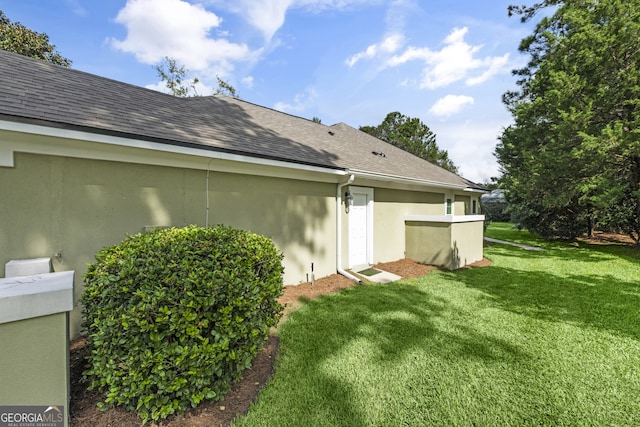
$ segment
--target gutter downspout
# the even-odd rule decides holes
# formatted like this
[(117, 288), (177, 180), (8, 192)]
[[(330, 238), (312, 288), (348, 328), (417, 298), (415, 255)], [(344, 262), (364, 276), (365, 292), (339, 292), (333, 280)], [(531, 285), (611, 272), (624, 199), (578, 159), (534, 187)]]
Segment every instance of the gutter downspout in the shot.
[(349, 273), (341, 267), (342, 257), (342, 189), (346, 186), (351, 184), (355, 179), (355, 175), (351, 174), (346, 182), (337, 185), (336, 203), (336, 219), (337, 223), (336, 228), (336, 240), (337, 244), (336, 253), (336, 262), (337, 272), (345, 277), (358, 283), (362, 283), (360, 279)]

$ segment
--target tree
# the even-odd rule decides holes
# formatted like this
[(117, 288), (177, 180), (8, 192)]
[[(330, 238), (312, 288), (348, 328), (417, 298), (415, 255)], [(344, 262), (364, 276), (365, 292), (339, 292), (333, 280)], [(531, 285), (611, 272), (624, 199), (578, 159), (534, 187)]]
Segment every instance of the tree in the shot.
[(235, 98), (239, 98), (239, 96), (235, 88), (228, 83), (227, 81), (223, 80), (218, 76), (216, 76), (218, 87), (214, 93), (216, 95), (225, 95), (230, 96)]
[(541, 19), (532, 35), (521, 41), (520, 50), (530, 56), (527, 66), (513, 73), (518, 76), (519, 90), (506, 93), (503, 98), (516, 122), (503, 132), (495, 153), (503, 170), (502, 182), (507, 190), (512, 213), (523, 225), (548, 237), (572, 238), (591, 231), (595, 225), (622, 230), (640, 243), (640, 82), (640, 52), (637, 41), (640, 37), (640, 0), (564, 0), (550, 0), (530, 6), (510, 7), (510, 13), (520, 14), (525, 22), (547, 6), (555, 6), (554, 13)]
[[(174, 58), (165, 57), (162, 62), (154, 67), (161, 81), (164, 81), (171, 94), (175, 96), (184, 97), (199, 96), (196, 86), (200, 81), (198, 77), (191, 78), (187, 78), (189, 71), (183, 65), (179, 65)], [(226, 95), (238, 98), (239, 97), (235, 88), (226, 81), (216, 76), (218, 87), (214, 92), (214, 95)]]
[(72, 61), (64, 57), (56, 50), (55, 46), (49, 43), (49, 39), (46, 34), (37, 32), (27, 28), (18, 22), (11, 22), (7, 16), (0, 10), (0, 49), (30, 57), (43, 60), (66, 67), (70, 67)]
[(172, 95), (181, 97), (198, 96), (195, 86), (200, 80), (196, 77), (187, 81), (187, 76), (188, 72), (183, 65), (179, 65), (175, 59), (166, 56), (161, 63), (154, 67), (160, 79), (165, 82), (167, 87)]
[(379, 126), (363, 126), (359, 128), (362, 131), (411, 153), (421, 158), (437, 165), (454, 173), (458, 173), (458, 169), (455, 165), (449, 158), (446, 150), (441, 150), (436, 144), (436, 135), (419, 119), (406, 116), (398, 112), (390, 112)]

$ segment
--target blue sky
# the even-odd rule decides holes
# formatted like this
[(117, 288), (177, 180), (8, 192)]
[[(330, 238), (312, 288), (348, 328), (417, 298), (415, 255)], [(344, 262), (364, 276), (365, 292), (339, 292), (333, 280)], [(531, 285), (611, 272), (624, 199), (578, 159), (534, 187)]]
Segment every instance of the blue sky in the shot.
[(244, 100), (306, 118), (318, 117), (327, 125), (343, 122), (354, 127), (379, 124), (392, 111), (419, 118), (431, 128), (440, 147), (447, 150), (463, 176), (477, 182), (482, 182), (499, 173), (493, 151), (501, 130), (511, 123), (511, 116), (501, 102), (501, 94), (516, 87), (511, 70), (522, 66), (527, 60), (517, 50), (520, 40), (532, 32), (532, 24), (521, 24), (517, 17), (507, 17), (507, 7), (514, 0), (200, 0), (0, 0), (0, 8), (9, 18), (37, 31), (46, 33), (62, 55), (72, 60), (75, 69), (149, 88), (161, 88), (154, 66), (166, 56), (173, 57), (201, 80), (200, 94), (210, 94), (216, 86), (216, 75), (229, 82)]

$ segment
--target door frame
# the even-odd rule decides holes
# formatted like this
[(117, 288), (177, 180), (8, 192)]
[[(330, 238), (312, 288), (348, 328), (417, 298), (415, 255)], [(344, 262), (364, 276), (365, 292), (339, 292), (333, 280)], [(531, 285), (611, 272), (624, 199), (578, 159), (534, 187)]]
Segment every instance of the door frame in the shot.
[[(374, 228), (373, 221), (374, 217), (373, 213), (374, 207), (374, 189), (367, 187), (349, 186), (349, 193), (365, 195), (367, 200), (366, 205), (366, 246), (367, 244), (366, 252), (366, 262), (369, 266), (373, 264), (373, 247)], [(348, 220), (347, 223), (348, 231), (347, 229), (348, 249), (348, 268), (356, 267), (353, 263), (351, 257), (351, 236), (349, 228), (350, 226), (351, 215), (347, 215)]]

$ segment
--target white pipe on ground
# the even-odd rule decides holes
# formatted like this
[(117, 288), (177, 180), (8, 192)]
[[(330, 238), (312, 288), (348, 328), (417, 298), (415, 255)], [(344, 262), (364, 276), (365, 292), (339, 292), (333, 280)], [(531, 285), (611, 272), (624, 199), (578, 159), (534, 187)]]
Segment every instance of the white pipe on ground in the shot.
[(336, 253), (336, 262), (337, 272), (351, 280), (361, 283), (360, 279), (349, 273), (341, 267), (342, 261), (342, 189), (346, 186), (354, 182), (355, 179), (355, 175), (351, 174), (346, 182), (338, 185), (337, 184), (336, 206), (336, 219), (337, 223), (336, 228), (336, 240), (337, 244)]

